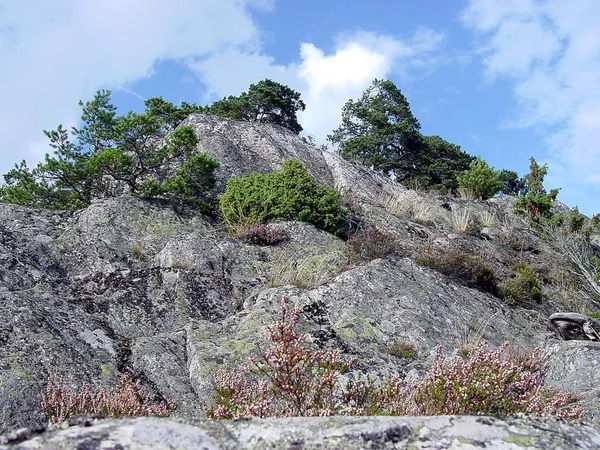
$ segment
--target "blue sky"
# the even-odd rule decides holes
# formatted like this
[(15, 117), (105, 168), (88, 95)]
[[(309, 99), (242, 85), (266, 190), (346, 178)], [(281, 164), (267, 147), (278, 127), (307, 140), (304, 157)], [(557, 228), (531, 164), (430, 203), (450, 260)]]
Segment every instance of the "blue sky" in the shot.
[(550, 166), (547, 187), (562, 187), (560, 200), (589, 214), (600, 211), (600, 4), (597, 0), (463, 0), (459, 1), (345, 0), (88, 0), (82, 3), (71, 0), (0, 0), (0, 56), (4, 70), (0, 71), (0, 173), (6, 172), (14, 163), (24, 158), (32, 165), (49, 150), (42, 130), (76, 124), (79, 114), (77, 101), (90, 99), (96, 90), (107, 87), (113, 91), (113, 100), (122, 111), (142, 109), (144, 97), (161, 96), (173, 102), (187, 101), (205, 104), (226, 95), (237, 95), (251, 84), (265, 78), (272, 78), (301, 91), (308, 108), (299, 118), (306, 131), (321, 141), (339, 124), (341, 107), (348, 99), (358, 97), (374, 78), (391, 78), (405, 94), (425, 134), (437, 134), (497, 167), (526, 173), (530, 155)]

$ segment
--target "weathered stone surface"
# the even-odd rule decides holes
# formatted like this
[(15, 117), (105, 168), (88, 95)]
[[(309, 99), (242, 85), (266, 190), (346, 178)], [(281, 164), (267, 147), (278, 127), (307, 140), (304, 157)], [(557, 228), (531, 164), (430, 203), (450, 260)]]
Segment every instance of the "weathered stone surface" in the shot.
[(20, 430), (0, 437), (0, 450), (39, 450), (96, 449), (151, 450), (174, 448), (182, 450), (260, 450), (264, 449), (279, 450), (295, 449), (299, 450), (428, 449), (473, 449), (483, 448), (493, 450), (559, 450), (573, 449), (592, 450), (600, 447), (600, 431), (584, 423), (572, 423), (550, 419), (520, 418), (503, 419), (488, 417), (458, 416), (440, 416), (436, 417), (335, 417), (319, 418), (251, 419), (234, 422), (193, 419), (180, 420), (149, 418), (110, 420), (83, 419), (79, 425), (52, 427), (49, 431), (35, 430)]
[[(336, 155), (307, 145), (292, 133), (276, 126), (233, 122), (203, 115), (188, 118), (200, 136), (199, 150), (208, 152), (221, 161), (217, 191), (223, 189), (227, 178), (256, 171), (265, 172), (280, 168), (286, 158), (301, 160), (318, 181), (337, 187), (356, 210), (356, 217), (392, 234), (403, 250), (384, 259), (354, 262), (347, 259), (343, 241), (308, 224), (288, 222), (269, 225), (287, 229), (291, 242), (271, 247), (253, 246), (227, 236), (223, 225), (203, 216), (178, 214), (169, 205), (141, 200), (130, 195), (95, 202), (85, 210), (74, 212), (41, 211), (0, 204), (0, 432), (46, 422), (38, 403), (49, 373), (66, 376), (73, 387), (87, 381), (93, 389), (114, 386), (123, 372), (134, 372), (152, 393), (176, 403), (175, 416), (201, 416), (214, 397), (213, 374), (223, 361), (240, 361), (266, 342), (263, 326), (277, 317), (281, 295), (288, 295), (303, 311), (302, 329), (318, 347), (340, 347), (348, 357), (357, 357), (355, 371), (376, 376), (408, 375), (414, 379), (425, 371), (436, 345), (442, 345), (446, 354), (454, 353), (461, 344), (485, 339), (495, 346), (507, 341), (527, 348), (545, 343), (547, 315), (556, 311), (551, 294), (545, 302), (530, 309), (505, 306), (500, 299), (460, 285), (404, 256), (422, 245), (458, 246), (464, 251), (480, 254), (505, 277), (514, 262), (563, 264), (523, 222), (510, 214), (510, 198), (474, 203), (408, 191), (387, 178), (348, 163)], [(476, 221), (484, 211), (495, 213), (484, 237), (455, 231), (452, 213), (468, 207)], [(585, 351), (553, 353), (555, 368), (565, 364), (573, 374), (587, 361)], [(387, 352), (388, 345), (398, 340), (413, 344), (418, 352), (415, 360), (398, 359)], [(209, 436), (214, 428), (234, 435), (236, 426), (201, 422)], [(589, 384), (566, 377), (564, 386), (588, 392)], [(400, 199), (400, 209), (393, 213), (383, 207), (389, 197)], [(430, 218), (418, 217), (419, 208), (434, 211)], [(246, 433), (260, 433), (252, 420)], [(183, 433), (196, 428), (191, 422)], [(590, 400), (591, 409), (600, 407)], [(118, 428), (129, 433), (134, 428)]]
[(600, 320), (592, 318), (582, 314), (574, 313), (554, 313), (549, 318), (550, 325), (556, 333), (558, 337), (564, 340), (581, 340), (600, 341)]
[(295, 159), (300, 161), (306, 166), (308, 171), (318, 182), (329, 185), (333, 185), (333, 179), (320, 151), (302, 141), (296, 134), (280, 126), (258, 123), (240, 122), (199, 114), (189, 116), (184, 123), (193, 127), (199, 138), (198, 151), (207, 153), (216, 158), (220, 164), (217, 174), (217, 192), (224, 191), (226, 180), (230, 178), (254, 172), (260, 172), (264, 173), (280, 169), (285, 159)]
[(547, 385), (573, 391), (582, 396), (584, 400), (584, 407), (588, 412), (585, 418), (596, 423), (600, 423), (600, 343), (596, 342), (572, 340), (574, 341), (555, 341), (546, 346), (545, 352), (548, 356), (546, 381)]

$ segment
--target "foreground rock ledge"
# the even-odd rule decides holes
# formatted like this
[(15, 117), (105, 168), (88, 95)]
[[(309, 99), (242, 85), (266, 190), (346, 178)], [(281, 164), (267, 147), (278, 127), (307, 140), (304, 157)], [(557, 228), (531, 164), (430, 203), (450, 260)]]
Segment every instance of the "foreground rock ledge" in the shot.
[(570, 422), (547, 418), (522, 417), (501, 419), (490, 417), (460, 416), (439, 416), (434, 417), (336, 417), (314, 418), (253, 419), (234, 421), (214, 421), (206, 419), (164, 419), (147, 417), (112, 420), (80, 419), (74, 424), (53, 426), (46, 430), (21, 429), (0, 437), (0, 450), (33, 449), (56, 450), (78, 449), (93, 450), (137, 450), (176, 449), (180, 450), (255, 449), (291, 450), (310, 449), (472, 449), (600, 449), (600, 430), (582, 422)]

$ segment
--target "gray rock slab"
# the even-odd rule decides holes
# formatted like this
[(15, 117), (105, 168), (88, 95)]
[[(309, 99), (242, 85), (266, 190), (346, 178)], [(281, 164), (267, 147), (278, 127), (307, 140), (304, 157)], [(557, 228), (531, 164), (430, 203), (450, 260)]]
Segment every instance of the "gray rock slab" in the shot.
[(137, 418), (113, 420), (81, 419), (79, 424), (54, 426), (45, 431), (21, 429), (0, 437), (0, 450), (42, 450), (92, 449), (149, 450), (169, 449), (188, 450), (288, 450), (296, 450), (431, 449), (552, 450), (582, 449), (591, 450), (600, 448), (600, 431), (584, 423), (571, 423), (548, 418), (524, 418), (502, 419), (490, 417), (456, 416), (420, 417), (336, 417), (319, 418), (246, 419), (234, 422), (196, 419), (179, 419)]

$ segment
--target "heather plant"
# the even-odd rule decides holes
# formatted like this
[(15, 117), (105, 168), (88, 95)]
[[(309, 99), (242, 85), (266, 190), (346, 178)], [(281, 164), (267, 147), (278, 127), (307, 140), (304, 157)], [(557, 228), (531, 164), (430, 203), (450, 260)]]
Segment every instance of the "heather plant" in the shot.
[(444, 358), (440, 346), (438, 346), (436, 358), (425, 377), (416, 387), (414, 399), (418, 406), (418, 414), (431, 415), (447, 414), (474, 415), (512, 415), (518, 413), (527, 413), (542, 416), (551, 415), (567, 419), (578, 419), (585, 413), (577, 402), (578, 398), (573, 393), (544, 388), (544, 359), (540, 350), (536, 349), (530, 353), (511, 347), (506, 343), (497, 350), (491, 350), (482, 342), (471, 349), (467, 358)]
[(84, 383), (79, 389), (73, 389), (68, 386), (64, 378), (56, 378), (50, 374), (48, 378), (46, 393), (42, 395), (41, 406), (51, 423), (63, 422), (73, 417), (92, 414), (100, 414), (113, 418), (128, 416), (157, 416), (164, 417), (169, 416), (173, 406), (165, 401), (153, 404), (149, 395), (141, 388), (139, 380), (134, 380), (131, 376), (126, 374), (121, 379), (120, 385), (115, 389), (109, 392), (104, 389), (95, 394), (90, 391), (90, 386)]
[(343, 361), (340, 350), (319, 350), (310, 348), (306, 341), (306, 337), (298, 334), (295, 329), (298, 323), (300, 310), (289, 306), (289, 301), (285, 296), (281, 303), (281, 315), (278, 321), (265, 327), (271, 346), (256, 358), (250, 358), (248, 364), (241, 369), (224, 367), (217, 372), (216, 379), (217, 397), (215, 406), (208, 412), (208, 416), (217, 419), (228, 419), (251, 415), (262, 417), (285, 416), (326, 416), (341, 413), (342, 406), (336, 397), (335, 392), (339, 379), (338, 375), (347, 370), (352, 361)]
[(544, 388), (544, 358), (539, 348), (530, 353), (505, 345), (492, 351), (483, 340), (464, 350), (464, 357), (445, 358), (438, 346), (435, 360), (422, 380), (409, 384), (397, 378), (376, 381), (369, 377), (358, 377), (343, 386), (339, 376), (353, 365), (354, 360), (344, 360), (340, 351), (315, 349), (297, 331), (300, 309), (290, 308), (288, 299), (283, 297), (280, 319), (266, 328), (270, 346), (242, 367), (224, 365), (218, 371), (215, 378), (217, 395), (215, 405), (208, 412), (209, 417), (217, 419), (234, 419), (245, 416), (270, 417), (296, 416), (363, 415), (445, 415), (449, 414), (508, 415), (519, 413), (574, 419), (582, 417), (584, 413), (576, 396), (566, 391)]
[(402, 359), (412, 359), (416, 358), (417, 353), (414, 345), (410, 343), (401, 341), (395, 341), (388, 345), (387, 350), (388, 353), (393, 356)]
[(234, 236), (239, 239), (254, 245), (267, 246), (276, 245), (288, 241), (290, 237), (288, 232), (282, 228), (276, 228), (263, 224), (260, 224), (244, 228), (237, 232)]

